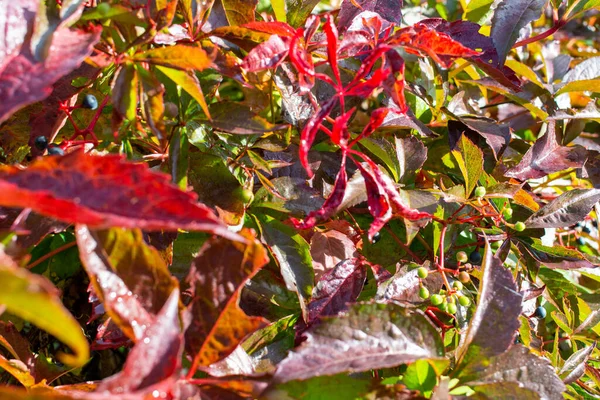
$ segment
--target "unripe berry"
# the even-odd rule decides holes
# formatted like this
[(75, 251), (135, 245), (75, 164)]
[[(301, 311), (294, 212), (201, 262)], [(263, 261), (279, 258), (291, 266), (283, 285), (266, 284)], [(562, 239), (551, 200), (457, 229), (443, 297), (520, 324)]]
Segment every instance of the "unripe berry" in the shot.
[(432, 305), (434, 306), (438, 306), (444, 302), (444, 297), (438, 294), (433, 294), (435, 295), (432, 295), (430, 300)]
[(107, 16), (110, 11), (110, 4), (106, 3), (101, 3), (97, 5), (97, 8), (96, 8), (100, 15), (105, 16)]
[(449, 303), (447, 308), (447, 312), (450, 314), (455, 314), (457, 311), (457, 305), (454, 303)]
[(521, 221), (520, 221), (516, 223), (515, 224), (513, 229), (519, 232), (521, 232), (525, 230), (526, 229), (526, 225)]
[(513, 213), (513, 212), (512, 208), (506, 208), (504, 209), (503, 209), (502, 213), (505, 219), (510, 219), (512, 217)]
[(456, 255), (456, 257), (457, 261), (463, 263), (467, 261), (468, 260), (468, 256), (467, 256), (466, 252), (462, 251), (459, 251)]
[(422, 286), (421, 285), (419, 292), (419, 297), (423, 299), (425, 299), (429, 298), (430, 294), (428, 289), (426, 287)]
[(468, 307), (471, 303), (470, 299), (468, 297), (464, 296), (460, 296), (458, 299), (458, 301), (461, 306)]
[(428, 271), (427, 269), (423, 267), (419, 267), (417, 271), (417, 273), (418, 277), (422, 279), (426, 279), (428, 276)]
[(463, 289), (463, 284), (459, 281), (454, 281), (452, 285), (455, 290), (459, 291)]
[(481, 198), (485, 196), (486, 195), (486, 191), (485, 187), (481, 186), (479, 186), (475, 189), (474, 193), (475, 197)]
[(458, 276), (458, 280), (463, 283), (468, 283), (470, 280), (470, 275), (465, 271), (461, 271)]

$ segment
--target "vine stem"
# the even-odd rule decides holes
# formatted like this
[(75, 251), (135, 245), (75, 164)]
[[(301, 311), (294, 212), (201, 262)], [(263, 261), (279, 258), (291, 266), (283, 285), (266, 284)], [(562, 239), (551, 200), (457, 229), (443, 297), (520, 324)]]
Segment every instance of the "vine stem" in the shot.
[(62, 246), (44, 255), (35, 261), (30, 264), (29, 263), (26, 267), (27, 269), (31, 269), (43, 262), (59, 253), (77, 245), (77, 241), (73, 241)]
[(556, 10), (553, 10), (553, 22), (554, 22), (553, 26), (544, 32), (526, 39), (520, 41), (514, 44), (512, 48), (518, 48), (537, 41), (544, 39), (549, 36), (550, 36), (556, 32), (565, 25), (567, 21), (562, 18), (558, 19), (558, 15)]
[(444, 271), (445, 270), (444, 265), (445, 254), (444, 253), (444, 246), (445, 236), (447, 229), (447, 224), (443, 223), (440, 236), (439, 258), (438, 263), (436, 263), (438, 269), (443, 279), (444, 283), (448, 290), (451, 290), (451, 287), (448, 281)]

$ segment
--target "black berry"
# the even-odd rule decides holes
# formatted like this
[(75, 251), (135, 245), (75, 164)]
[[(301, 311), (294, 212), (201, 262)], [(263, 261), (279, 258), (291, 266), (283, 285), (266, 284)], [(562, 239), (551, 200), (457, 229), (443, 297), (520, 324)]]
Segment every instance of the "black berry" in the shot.
[(35, 138), (34, 143), (35, 146), (38, 150), (43, 151), (48, 147), (48, 141), (46, 137), (44, 136), (39, 136)]
[(598, 224), (597, 220), (593, 219), (592, 221), (592, 225), (596, 228), (598, 227)]
[(546, 317), (547, 313), (545, 308), (541, 306), (538, 306), (535, 311), (534, 314), (535, 317), (539, 319), (543, 319)]
[(591, 232), (590, 228), (586, 226), (585, 225), (582, 229), (582, 233), (583, 232), (587, 234), (590, 234)]
[(476, 250), (469, 254), (469, 261), (473, 264), (480, 264), (482, 260), (482, 257), (478, 250)]
[(373, 244), (377, 243), (380, 240), (381, 236), (380, 232), (378, 232), (374, 234), (372, 239), (371, 242)]
[(65, 153), (63, 149), (57, 146), (52, 146), (48, 148), (48, 155), (58, 155), (63, 156)]
[(84, 98), (81, 105), (84, 108), (95, 110), (98, 108), (98, 102), (95, 96), (91, 94), (87, 94)]

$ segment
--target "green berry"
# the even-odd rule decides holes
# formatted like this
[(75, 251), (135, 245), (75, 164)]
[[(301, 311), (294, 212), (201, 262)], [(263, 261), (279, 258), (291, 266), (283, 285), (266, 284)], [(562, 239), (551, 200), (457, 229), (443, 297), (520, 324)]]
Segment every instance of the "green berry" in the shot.
[(447, 296), (446, 298), (446, 302), (447, 300), (448, 304), (451, 304), (456, 303), (456, 301), (455, 296)]
[(422, 279), (426, 279), (428, 276), (428, 271), (427, 269), (423, 267), (419, 267), (417, 271), (417, 273), (418, 277)]
[(468, 297), (464, 296), (460, 296), (458, 299), (458, 301), (461, 306), (468, 307), (471, 303), (470, 299)]
[(458, 276), (458, 280), (463, 283), (468, 283), (470, 280), (470, 275), (465, 271), (461, 271)]
[(478, 265), (481, 263), (482, 259), (482, 255), (476, 250), (475, 250), (469, 255), (469, 259), (471, 263)]
[(463, 284), (459, 281), (454, 281), (452, 285), (455, 290), (459, 291), (463, 289)]
[(463, 263), (467, 261), (468, 260), (468, 256), (467, 256), (466, 252), (462, 251), (459, 251), (456, 255), (456, 257), (457, 261)]
[(438, 305), (439, 310), (444, 311), (442, 312), (447, 312), (448, 308), (448, 303), (444, 301), (443, 303), (442, 301), (442, 303)]
[(232, 197), (240, 202), (245, 203), (243, 204), (249, 203), (253, 200), (253, 195), (252, 191), (240, 186), (240, 187), (236, 188), (232, 193)]
[(502, 212), (504, 218), (506, 219), (510, 219), (512, 217), (513, 213), (513, 212), (512, 208), (504, 208)]
[(423, 299), (428, 299), (430, 295), (429, 291), (426, 287), (422, 286), (421, 285), (419, 292), (419, 297)]
[(107, 16), (110, 11), (110, 4), (106, 3), (99, 3), (96, 8), (100, 15), (105, 16)]
[(537, 307), (534, 313), (534, 316), (539, 319), (543, 319), (546, 317), (547, 313), (545, 308), (541, 306)]
[(485, 196), (486, 195), (486, 191), (485, 187), (481, 186), (479, 186), (475, 189), (474, 193), (475, 197), (481, 198)]
[(520, 221), (516, 223), (515, 222), (513, 229), (519, 232), (521, 232), (525, 230), (526, 229), (526, 225), (522, 222)]
[(444, 297), (438, 294), (433, 294), (435, 295), (432, 295), (430, 300), (432, 305), (434, 306), (438, 306), (442, 304), (444, 301)]
[(457, 311), (457, 305), (454, 303), (449, 303), (447, 307), (447, 312), (450, 314), (455, 314)]

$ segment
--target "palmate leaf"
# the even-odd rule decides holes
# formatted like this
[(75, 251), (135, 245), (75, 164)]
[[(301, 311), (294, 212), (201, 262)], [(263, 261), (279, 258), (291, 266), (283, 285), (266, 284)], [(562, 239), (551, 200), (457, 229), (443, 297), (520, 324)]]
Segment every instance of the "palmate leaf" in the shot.
[(227, 230), (210, 209), (196, 202), (196, 196), (180, 190), (169, 182), (170, 176), (150, 171), (147, 165), (128, 162), (118, 155), (96, 156), (77, 151), (61, 157), (49, 157), (39, 158), (26, 169), (10, 166), (0, 167), (0, 206), (30, 208), (39, 213), (70, 223), (86, 224), (91, 228), (98, 229), (116, 226), (159, 230), (163, 229), (170, 230), (184, 229), (205, 231), (240, 240), (237, 235)]
[(351, 307), (347, 314), (337, 317), (324, 318), (321, 323), (306, 332), (307, 340), (299, 348), (280, 363), (274, 377), (276, 383), (297, 380), (302, 380), (321, 375), (333, 375), (344, 372), (357, 372), (390, 367), (424, 358), (435, 358), (442, 357), (444, 352), (443, 344), (438, 333), (428, 320), (420, 312), (413, 313), (395, 304), (358, 304)]

